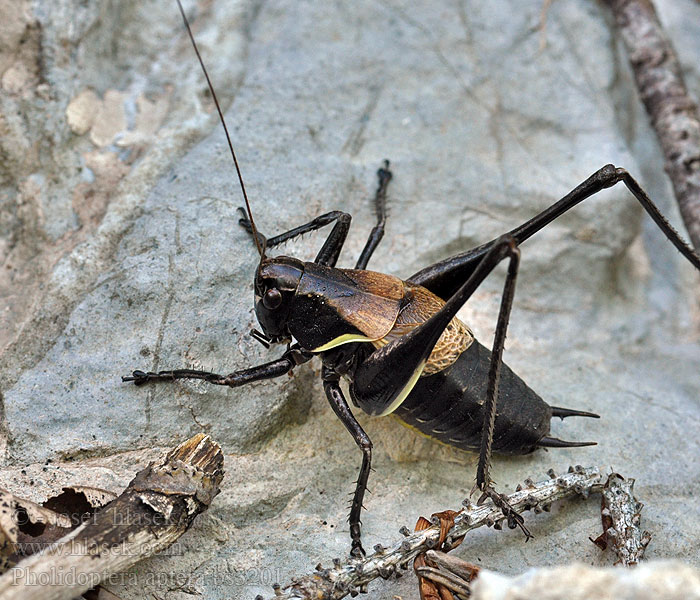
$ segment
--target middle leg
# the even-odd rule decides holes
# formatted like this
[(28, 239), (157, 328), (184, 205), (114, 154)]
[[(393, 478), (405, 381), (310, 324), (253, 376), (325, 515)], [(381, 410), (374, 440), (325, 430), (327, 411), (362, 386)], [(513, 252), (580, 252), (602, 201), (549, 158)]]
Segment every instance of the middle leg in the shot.
[(352, 436), (363, 454), (363, 458), (353, 497), (349, 519), (350, 533), (352, 542), (351, 555), (357, 557), (364, 556), (365, 552), (361, 543), (361, 524), (360, 517), (364, 495), (367, 488), (367, 483), (371, 467), (371, 458), (372, 442), (355, 418), (350, 409), (339, 385), (339, 375), (326, 367), (323, 367), (322, 376), (325, 391), (330, 404), (335, 413)]

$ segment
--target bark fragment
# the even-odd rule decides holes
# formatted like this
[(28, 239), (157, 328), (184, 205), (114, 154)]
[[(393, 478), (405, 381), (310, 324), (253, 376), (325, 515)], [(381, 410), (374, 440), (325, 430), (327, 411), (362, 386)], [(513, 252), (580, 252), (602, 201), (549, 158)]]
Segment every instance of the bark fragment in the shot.
[(56, 542), (20, 562), (0, 577), (0, 596), (5, 600), (69, 600), (94, 587), (103, 579), (111, 574), (122, 571), (139, 561), (170, 546), (186, 531), (196, 516), (207, 508), (218, 492), (223, 476), (223, 455), (219, 446), (207, 436), (199, 434), (172, 450), (158, 464), (153, 463), (138, 473), (123, 493), (94, 515), (92, 519), (81, 524)]

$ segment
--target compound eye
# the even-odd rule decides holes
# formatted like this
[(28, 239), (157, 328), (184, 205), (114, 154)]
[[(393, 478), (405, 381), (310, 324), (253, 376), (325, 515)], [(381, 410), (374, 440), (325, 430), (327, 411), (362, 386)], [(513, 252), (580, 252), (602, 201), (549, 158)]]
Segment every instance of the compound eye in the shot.
[(263, 304), (266, 309), (271, 310), (275, 310), (281, 305), (282, 301), (282, 293), (276, 288), (269, 288), (265, 293), (263, 297)]

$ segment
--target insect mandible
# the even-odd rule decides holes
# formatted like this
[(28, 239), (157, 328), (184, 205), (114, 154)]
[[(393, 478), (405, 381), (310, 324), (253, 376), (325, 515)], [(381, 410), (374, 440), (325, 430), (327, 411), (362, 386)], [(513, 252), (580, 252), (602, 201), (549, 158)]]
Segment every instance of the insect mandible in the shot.
[[(511, 527), (519, 527), (530, 536), (523, 520), (493, 487), (489, 472), (491, 451), (506, 454), (527, 454), (541, 447), (572, 447), (594, 443), (563, 441), (548, 435), (551, 417), (583, 416), (596, 417), (593, 413), (549, 406), (501, 361), (520, 258), (520, 245), (566, 211), (601, 190), (623, 182), (677, 249), (700, 271), (700, 258), (676, 233), (634, 179), (625, 170), (607, 164), (549, 208), (504, 235), (472, 249), (424, 268), (405, 280), (367, 270), (368, 263), (383, 236), (386, 217), (386, 191), (392, 176), (388, 162), (378, 171), (379, 185), (374, 199), (378, 219), (353, 270), (335, 268), (350, 227), (350, 214), (333, 211), (269, 239), (257, 232), (234, 152), (230, 147), (247, 206), (240, 223), (250, 232), (261, 256), (254, 279), (256, 312), (262, 331), (253, 335), (264, 344), (287, 344), (288, 348), (278, 360), (225, 375), (188, 369), (153, 372), (136, 371), (122, 380), (142, 383), (197, 378), (213, 384), (235, 387), (285, 374), (316, 356), (321, 359), (323, 384), (329, 403), (362, 451), (362, 461), (349, 516), (353, 556), (362, 554), (360, 514), (371, 465), (372, 443), (352, 413), (339, 384), (342, 377), (348, 379), (352, 404), (373, 415), (393, 414), (412, 427), (449, 445), (480, 452), (475, 483), (485, 498), (490, 498), (501, 508)], [(508, 267), (492, 350), (487, 350), (455, 315), (492, 270), (505, 259)], [(288, 240), (332, 223), (334, 227), (312, 263), (285, 256), (269, 257), (266, 251)]]

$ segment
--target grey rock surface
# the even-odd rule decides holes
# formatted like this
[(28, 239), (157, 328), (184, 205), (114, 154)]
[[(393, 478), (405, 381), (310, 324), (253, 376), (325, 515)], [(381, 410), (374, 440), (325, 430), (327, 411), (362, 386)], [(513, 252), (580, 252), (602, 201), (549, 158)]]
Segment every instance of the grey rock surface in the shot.
[[(360, 464), (359, 452), (324, 400), (317, 363), (297, 369), (293, 377), (229, 391), (191, 383), (136, 388), (119, 382), (130, 370), (190, 367), (226, 372), (275, 358), (246, 335), (254, 323), (251, 283), (258, 253), (237, 222), (240, 191), (208, 93), (173, 4), (104, 1), (81, 9), (69, 3), (38, 3), (16, 27), (3, 60), (2, 277), (3, 353), (1, 357), (5, 483), (16, 493), (31, 485), (20, 469), (38, 473), (32, 486), (43, 486), (40, 465), (49, 459), (90, 479), (97, 465), (123, 479), (123, 452), (140, 449), (144, 458), (203, 429), (225, 448), (227, 473), (221, 494), (173, 553), (152, 559), (111, 586), (121, 598), (160, 597), (251, 597), (349, 550), (346, 501)], [(371, 203), (377, 167), (388, 157), (393, 167), (387, 234), (369, 267), (404, 277), (433, 262), (493, 238), (547, 207), (608, 161), (629, 169), (675, 223), (679, 223), (659, 153), (603, 7), (569, 0), (550, 5), (543, 30), (539, 5), (507, 2), (223, 3), (187, 4), (201, 49), (223, 103), (259, 229), (272, 235), (335, 208), (353, 214), (353, 226), (339, 265), (352, 267), (374, 222)], [(505, 359), (550, 404), (598, 412), (602, 419), (554, 423), (553, 432), (566, 439), (599, 441), (595, 447), (494, 459), (494, 477), (502, 489), (572, 464), (597, 465), (636, 479), (645, 527), (655, 536), (646, 556), (697, 562), (700, 534), (697, 503), (700, 372), (700, 280), (619, 185), (584, 203), (522, 246), (522, 262)], [(439, 510), (458, 507), (473, 485), (476, 456), (457, 453), (416, 436), (391, 419), (360, 418), (377, 449), (363, 523), (366, 547), (396, 539), (398, 527)], [(459, 550), (466, 559), (509, 574), (529, 566), (610, 560), (586, 540), (601, 528), (597, 501), (570, 504), (527, 520), (536, 538), (525, 546), (518, 532), (479, 531)], [(700, 5), (688, 0), (679, 5), (658, 3), (696, 94), (699, 88)], [(491, 344), (503, 270), (486, 282), (461, 315), (486, 345)], [(321, 232), (286, 245), (282, 252), (311, 261), (324, 240)], [(375, 598), (416, 595), (411, 577), (375, 585)], [(37, 39), (33, 53), (21, 39)]]

